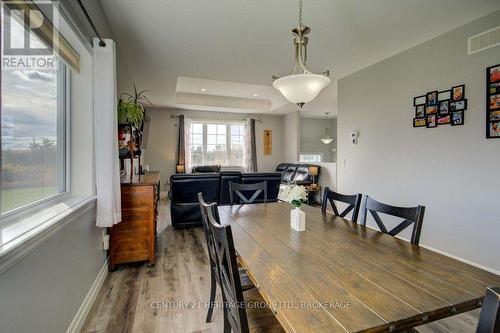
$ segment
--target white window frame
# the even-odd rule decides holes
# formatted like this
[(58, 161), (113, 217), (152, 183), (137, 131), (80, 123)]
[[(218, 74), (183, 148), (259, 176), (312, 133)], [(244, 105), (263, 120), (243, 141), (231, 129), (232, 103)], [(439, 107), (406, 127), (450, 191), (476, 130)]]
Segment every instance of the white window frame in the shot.
[[(299, 155), (299, 160), (300, 162), (311, 163), (319, 163), (323, 162), (324, 157), (322, 152), (301, 152)], [(304, 156), (305, 155), (316, 155), (320, 157), (320, 161), (316, 161), (302, 160), (302, 156)]]
[[(226, 140), (225, 163), (227, 163), (230, 161), (231, 151), (231, 125), (245, 126), (245, 123), (240, 121), (222, 121), (200, 120), (192, 120), (191, 125), (196, 124), (202, 124), (203, 128), (203, 132), (202, 135), (203, 139), (202, 144), (202, 161), (201, 165), (207, 165), (207, 150), (208, 142), (207, 138), (208, 134), (207, 127), (208, 124), (215, 125), (226, 125)], [(244, 161), (242, 160), (240, 165), (223, 164), (222, 166), (226, 168), (243, 168)], [(190, 148), (189, 154), (191, 154), (191, 150)], [(243, 145), (245, 144), (243, 141)], [(244, 142), (244, 136), (243, 139)]]
[(22, 205), (0, 214), (0, 225), (14, 222), (34, 214), (39, 211), (43, 210), (66, 200), (70, 197), (71, 190), (70, 185), (71, 174), (70, 172), (71, 168), (70, 139), (71, 135), (70, 130), (71, 119), (70, 115), (71, 95), (71, 70), (59, 57), (59, 66), (58, 71), (63, 75), (58, 75), (57, 80), (58, 94), (64, 98), (57, 100), (57, 135), (58, 141), (65, 142), (62, 146), (58, 144), (57, 149), (58, 151), (57, 156), (64, 159), (63, 166), (63, 172), (57, 175), (58, 179), (59, 193)]

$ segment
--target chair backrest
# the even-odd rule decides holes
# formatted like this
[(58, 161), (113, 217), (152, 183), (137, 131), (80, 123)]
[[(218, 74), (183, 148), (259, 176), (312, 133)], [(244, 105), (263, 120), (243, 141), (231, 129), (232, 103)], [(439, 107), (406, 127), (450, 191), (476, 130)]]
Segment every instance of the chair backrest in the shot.
[(484, 298), (476, 333), (496, 333), (500, 332), (500, 288), (496, 287), (488, 287)]
[(218, 269), (223, 301), (226, 311), (226, 319), (233, 332), (240, 333), (248, 333), (249, 330), (244, 301), (240, 278), (238, 270), (236, 254), (230, 225), (222, 225), (217, 222), (211, 210), (208, 210), (208, 216), (209, 224), (215, 247), (217, 260), (216, 262)]
[(204, 200), (201, 192), (198, 193), (198, 197), (201, 214), (203, 227), (206, 241), (207, 245), (207, 249), (210, 263), (211, 269), (215, 270), (217, 269), (216, 264), (217, 260), (215, 247), (209, 224), (208, 215), (209, 210), (216, 221), (219, 225), (220, 224), (217, 207), (216, 203), (207, 204)]
[[(377, 201), (367, 196), (366, 195), (364, 207), (362, 210), (361, 224), (366, 225), (367, 214), (368, 210), (377, 224), (381, 232), (394, 236), (398, 234), (412, 224), (413, 224), (413, 229), (411, 237), (411, 243), (417, 245), (418, 245), (420, 237), (424, 214), (425, 210), (425, 206), (409, 207), (400, 207), (388, 205)], [(387, 230), (378, 213), (382, 213), (402, 218), (406, 219), (391, 230)]]
[[(258, 196), (263, 192), (264, 194), (264, 203), (267, 202), (267, 180), (259, 183), (243, 184), (236, 183), (232, 182), (229, 182), (230, 199), (230, 203), (232, 206), (235, 202), (234, 198), (235, 200), (234, 193), (238, 196), (242, 204), (248, 204), (253, 203)], [(250, 198), (244, 195), (254, 191)]]
[[(349, 212), (353, 211), (351, 219), (352, 222), (357, 222), (359, 212), (361, 203), (362, 196), (361, 194), (351, 195), (347, 195), (341, 194), (329, 189), (328, 187), (325, 187), (321, 208), (323, 213), (325, 213), (329, 201), (335, 215), (344, 218)], [(340, 213), (339, 212), (337, 207), (334, 201), (339, 201), (348, 204), (348, 207)]]

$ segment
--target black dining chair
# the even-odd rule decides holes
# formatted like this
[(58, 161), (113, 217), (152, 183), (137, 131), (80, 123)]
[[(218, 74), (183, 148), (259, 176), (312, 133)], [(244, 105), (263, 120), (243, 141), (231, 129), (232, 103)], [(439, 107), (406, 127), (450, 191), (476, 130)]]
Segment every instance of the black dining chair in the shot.
[[(357, 222), (359, 212), (361, 203), (362, 196), (361, 194), (351, 195), (347, 195), (341, 194), (329, 189), (329, 187), (325, 187), (322, 203), (321, 209), (323, 213), (325, 213), (329, 202), (335, 215), (344, 218), (348, 213), (352, 211), (351, 220), (353, 222)], [(335, 202), (336, 201), (343, 202), (349, 205), (340, 213), (339, 212)]]
[(496, 333), (500, 332), (500, 287), (488, 287), (484, 298), (476, 333)]
[[(251, 300), (245, 299), (238, 273), (237, 259), (230, 225), (222, 225), (217, 222), (212, 210), (208, 210), (208, 219), (217, 259), (216, 264), (217, 264), (224, 305), (224, 332), (247, 333), (251, 331), (264, 332), (284, 332), (279, 323), (270, 310), (266, 308), (255, 309), (255, 308), (247, 310), (246, 302)], [(258, 297), (258, 293), (254, 289), (248, 292), (253, 292), (253, 297)], [(249, 322), (256, 326), (250, 327)], [(252, 303), (259, 300), (252, 299)], [(259, 302), (263, 302), (262, 297)]]
[[(420, 205), (416, 207), (400, 207), (388, 205), (377, 201), (366, 195), (364, 202), (364, 206), (362, 210), (361, 224), (366, 226), (367, 212), (369, 211), (379, 228), (381, 232), (394, 236), (395, 236), (408, 227), (413, 224), (413, 229), (411, 237), (411, 244), (419, 245), (419, 241), (424, 217), (425, 207)], [(381, 213), (405, 219), (405, 220), (390, 230), (388, 230), (382, 221), (378, 213)]]
[[(262, 192), (264, 197), (262, 202), (267, 203), (267, 181), (262, 181), (264, 182), (249, 184), (242, 184), (233, 182), (229, 182), (230, 202), (231, 206), (235, 203), (235, 199), (234, 194), (236, 194), (240, 200), (241, 203), (245, 204), (249, 204), (253, 203)], [(250, 194), (247, 192), (253, 192), (250, 198), (246, 197)]]
[[(201, 212), (203, 228), (207, 245), (207, 249), (209, 260), (211, 276), (210, 299), (206, 322), (210, 322), (212, 317), (217, 285), (221, 285), (217, 269), (215, 248), (208, 219), (208, 212), (210, 211), (216, 223), (220, 224), (220, 220), (216, 203), (208, 204), (203, 199), (202, 193), (198, 193), (198, 198)], [(243, 291), (254, 287), (243, 268), (239, 268), (239, 274)]]

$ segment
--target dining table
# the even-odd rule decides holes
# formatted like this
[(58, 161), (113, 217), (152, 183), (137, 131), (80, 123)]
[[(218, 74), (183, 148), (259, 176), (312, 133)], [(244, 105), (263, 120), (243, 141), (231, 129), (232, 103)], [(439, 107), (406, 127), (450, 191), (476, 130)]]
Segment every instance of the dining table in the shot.
[(293, 208), (291, 204), (284, 202), (269, 203), (222, 206), (218, 207), (221, 224), (230, 225), (238, 259), (263, 298), (286, 332), (392, 332), (409, 330), (414, 327), (481, 307), (486, 288), (490, 286), (500, 286), (500, 276), (428, 249), (328, 213), (323, 213), (319, 208), (304, 205), (301, 209), (306, 213), (306, 231), (298, 232), (290, 227), (290, 212)]

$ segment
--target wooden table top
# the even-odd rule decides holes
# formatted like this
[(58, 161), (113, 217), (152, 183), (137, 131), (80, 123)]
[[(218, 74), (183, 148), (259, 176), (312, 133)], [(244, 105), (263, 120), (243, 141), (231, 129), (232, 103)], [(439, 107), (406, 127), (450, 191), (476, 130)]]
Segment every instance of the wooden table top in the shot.
[(290, 228), (290, 203), (274, 203), (219, 207), (221, 222), (231, 225), (235, 246), (243, 265), (284, 328), (288, 332), (388, 332), (412, 327), (479, 307), (487, 286), (500, 286), (500, 276), (485, 271), (402, 240), (322, 212), (316, 208), (303, 205), (302, 210), (306, 212), (306, 232), (297, 232)]
[(130, 176), (121, 177), (120, 181), (122, 186), (146, 186), (157, 185), (160, 180), (160, 172), (156, 171), (151, 171), (147, 173), (142, 175), (134, 175), (131, 181)]

